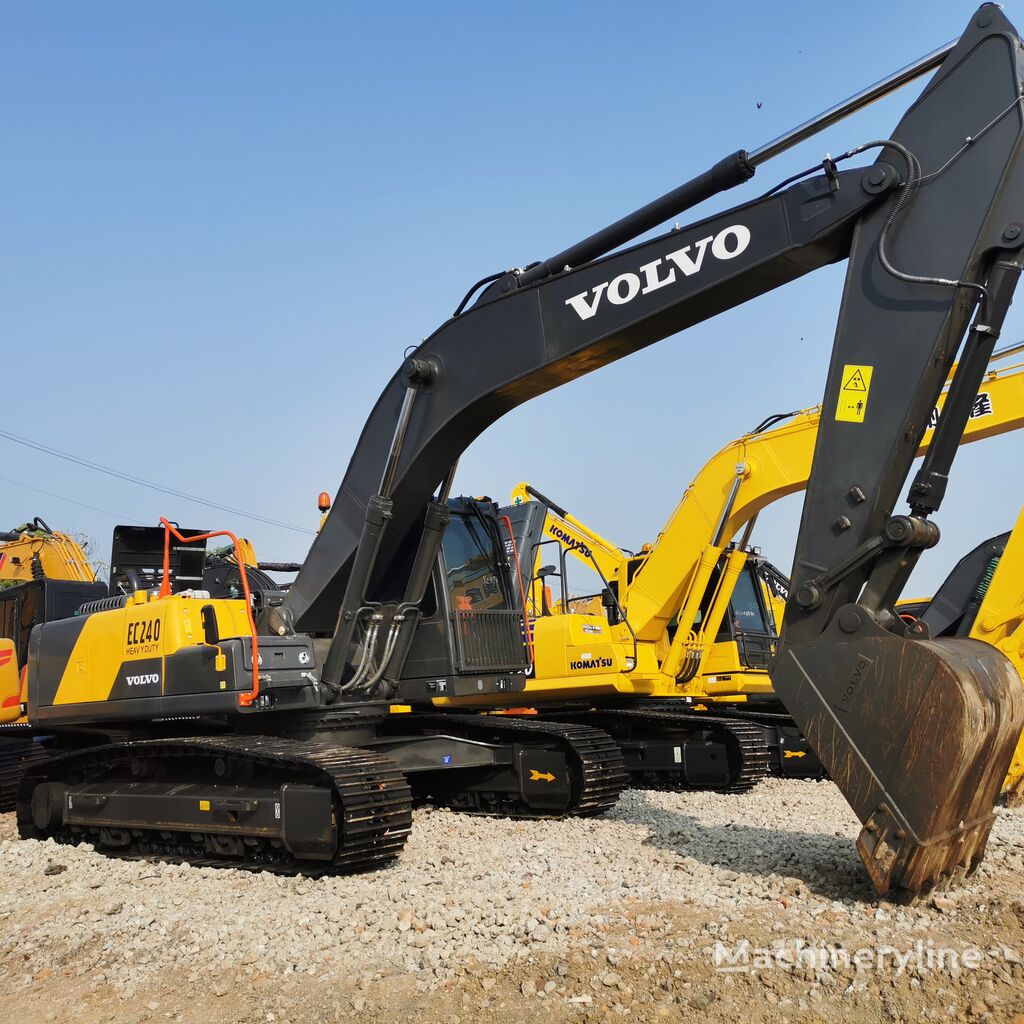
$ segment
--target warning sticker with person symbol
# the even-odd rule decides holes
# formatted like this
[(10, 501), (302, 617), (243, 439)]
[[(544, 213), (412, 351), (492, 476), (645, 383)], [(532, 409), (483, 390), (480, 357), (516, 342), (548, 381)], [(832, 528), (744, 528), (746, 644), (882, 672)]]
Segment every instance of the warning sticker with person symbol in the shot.
[(860, 423), (864, 422), (874, 366), (866, 365), (845, 364), (843, 370), (841, 387), (834, 420), (845, 422)]

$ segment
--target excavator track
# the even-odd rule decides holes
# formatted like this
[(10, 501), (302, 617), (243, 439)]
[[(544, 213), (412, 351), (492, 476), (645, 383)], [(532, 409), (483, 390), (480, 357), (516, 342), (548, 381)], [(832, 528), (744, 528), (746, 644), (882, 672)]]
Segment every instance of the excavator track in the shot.
[(531, 800), (531, 795), (544, 796), (543, 774), (557, 774), (557, 769), (538, 773), (542, 778), (532, 784), (528, 774), (519, 794), (467, 788), (443, 800), (444, 805), (459, 811), (520, 818), (555, 817), (588, 817), (601, 815), (614, 806), (629, 780), (622, 753), (612, 738), (599, 729), (584, 725), (505, 715), (417, 714), (412, 719), (420, 727), (426, 726), (444, 733), (487, 742), (514, 743), (521, 738), (528, 757), (532, 748), (543, 747), (562, 757), (568, 768), (568, 800), (562, 807), (539, 805)]
[[(746, 792), (768, 775), (768, 753), (763, 732), (758, 726), (715, 715), (696, 715), (678, 708), (666, 710), (661, 707), (614, 708), (569, 713), (573, 721), (584, 720), (609, 733), (623, 751), (631, 783), (642, 788), (677, 790), (701, 788), (733, 793)], [(560, 720), (568, 715), (558, 711)]]
[(730, 706), (714, 703), (714, 715), (758, 725), (763, 731), (768, 751), (770, 774), (788, 778), (822, 779), (827, 777), (827, 772), (795, 722), (787, 713)]
[(19, 782), (27, 767), (46, 758), (46, 753), (40, 745), (33, 741), (31, 727), (24, 725), (17, 724), (0, 726), (0, 813), (14, 812)]
[(95, 747), (51, 758), (26, 770), (18, 791), (17, 816), (20, 836), (68, 843), (91, 842), (102, 853), (124, 858), (150, 858), (208, 866), (224, 866), (286, 874), (337, 874), (381, 868), (400, 855), (411, 828), (411, 791), (400, 769), (385, 756), (356, 748), (312, 746), (292, 740), (260, 736), (219, 736), (146, 740)]

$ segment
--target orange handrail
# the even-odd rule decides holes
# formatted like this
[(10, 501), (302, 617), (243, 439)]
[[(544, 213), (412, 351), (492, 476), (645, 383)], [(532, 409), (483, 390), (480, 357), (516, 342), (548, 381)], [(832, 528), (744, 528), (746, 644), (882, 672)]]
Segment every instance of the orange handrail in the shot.
[(191, 543), (219, 537), (228, 537), (234, 546), (245, 602), (245, 608), (252, 644), (252, 663), (253, 683), (251, 692), (239, 694), (239, 704), (244, 707), (250, 706), (256, 699), (259, 693), (259, 658), (257, 633), (252, 611), (251, 595), (248, 582), (246, 568), (238, 538), (231, 531), (216, 531), (188, 537), (183, 536), (173, 524), (164, 517), (160, 517), (160, 522), (165, 530), (163, 565), (163, 572), (159, 595), (160, 599), (171, 595), (170, 576), (170, 538), (172, 534), (180, 543)]

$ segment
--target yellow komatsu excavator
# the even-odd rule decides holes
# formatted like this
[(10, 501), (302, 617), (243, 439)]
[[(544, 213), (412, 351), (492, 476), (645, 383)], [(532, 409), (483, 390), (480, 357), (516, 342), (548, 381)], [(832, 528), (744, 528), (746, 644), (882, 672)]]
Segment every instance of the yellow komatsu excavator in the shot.
[[(515, 526), (520, 559), (530, 577), (534, 674), (516, 704), (556, 708), (560, 717), (573, 701), (588, 701), (603, 728), (622, 738), (627, 761), (636, 778), (664, 784), (694, 784), (708, 775), (690, 777), (665, 726), (663, 697), (703, 710), (728, 711), (763, 729), (769, 767), (786, 775), (819, 775), (822, 767), (774, 696), (767, 665), (776, 647), (789, 580), (748, 544), (759, 510), (806, 485), (821, 414), (818, 407), (771, 419), (716, 453), (690, 485), (655, 541), (634, 553), (615, 544), (525, 482), (515, 487), (508, 513)], [(964, 444), (1024, 427), (1024, 362), (989, 370), (978, 393), (963, 438)], [(591, 568), (604, 582), (604, 594), (574, 595), (568, 585), (567, 556)], [(719, 780), (724, 789), (751, 784), (758, 775), (725, 750), (722, 756), (734, 766), (735, 775)], [(560, 599), (552, 600), (549, 580), (560, 579)], [(931, 420), (933, 430), (947, 395), (943, 391)], [(1001, 360), (1022, 350), (1016, 346), (999, 354)], [(930, 429), (920, 449), (923, 455), (933, 437)], [(638, 697), (648, 721), (636, 713)]]
[[(771, 692), (764, 667), (765, 651), (761, 650), (755, 664), (750, 664), (754, 636), (777, 639), (788, 578), (746, 543), (730, 546), (711, 572), (703, 603), (696, 613), (694, 630), (690, 633), (687, 663), (676, 677), (677, 686), (691, 678), (703, 679), (707, 673), (728, 673), (741, 692)], [(543, 541), (523, 540), (535, 553), (529, 597), (531, 608), (538, 613), (590, 612), (605, 615), (604, 607), (614, 607), (614, 596), (625, 598), (635, 573), (657, 549), (668, 531), (674, 529), (675, 515), (654, 543), (644, 543), (637, 552), (616, 546), (527, 482), (520, 482), (511, 493), (513, 508), (535, 501), (546, 508), (542, 529)], [(611, 594), (575, 594), (567, 563), (563, 572), (544, 572), (542, 562), (553, 557), (561, 560), (562, 551), (599, 575)], [(798, 431), (814, 428), (817, 410), (793, 414)], [(555, 599), (546, 579), (560, 577), (560, 597)], [(757, 429), (740, 440), (745, 442), (760, 436), (765, 443), (772, 439)], [(674, 635), (678, 628), (678, 616), (669, 623), (669, 634)], [(678, 564), (680, 573), (689, 573), (693, 568), (684, 561)], [(687, 593), (700, 582), (694, 580), (685, 588)], [(703, 550), (695, 546), (692, 553), (696, 559)], [(736, 624), (736, 634), (730, 631), (729, 622)]]
[(0, 533), (0, 587), (31, 580), (49, 579), (91, 582), (95, 580), (95, 573), (82, 547), (71, 535), (52, 530), (41, 518), (36, 517), (30, 522)]

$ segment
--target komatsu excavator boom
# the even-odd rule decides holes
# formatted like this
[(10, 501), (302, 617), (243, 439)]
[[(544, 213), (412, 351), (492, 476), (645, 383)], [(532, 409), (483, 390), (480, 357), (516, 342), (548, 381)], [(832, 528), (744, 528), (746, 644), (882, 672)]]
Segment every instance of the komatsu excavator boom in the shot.
[[(504, 413), (541, 393), (833, 262), (850, 261), (779, 651), (772, 683), (865, 824), (858, 846), (877, 889), (917, 892), (971, 869), (983, 854), (996, 793), (1024, 715), (1024, 699), (1011, 664), (993, 648), (969, 639), (931, 640), (892, 610), (908, 571), (939, 534), (930, 517), (940, 506), (948, 471), (1020, 272), (1024, 242), (1020, 37), (996, 6), (985, 5), (957, 40), (759, 150), (737, 152), (663, 197), (547, 260), (492, 277), (406, 359), (372, 409), (330, 512), (289, 592), (258, 610), (254, 628), (241, 628), (249, 612), (179, 596), (137, 594), (130, 607), (93, 608), (72, 627), (47, 622), (32, 633), (28, 688), (28, 718), (40, 727), (68, 729), (117, 711), (154, 739), (70, 754), (26, 774), (18, 804), (23, 833), (79, 841), (83, 831), (129, 853), (203, 841), (208, 856), (277, 858), (330, 871), (393, 857), (409, 825), (400, 782), (429, 762), (436, 783), (443, 765), (476, 752), (487, 784), (462, 782), (457, 801), (507, 778), (495, 802), (542, 811), (522, 773), (521, 754), (550, 759), (571, 782), (547, 806), (607, 807), (594, 784), (613, 762), (598, 735), (538, 730), (534, 746), (500, 742), (501, 721), (466, 726), (463, 716), (410, 716), (409, 732), (391, 736), (370, 715), (376, 697), (423, 705), (439, 695), (522, 690), (529, 664), (521, 589), (509, 573), (502, 519), (486, 503), (448, 500), (457, 461), (470, 442)], [(620, 248), (698, 203), (749, 179), (760, 164), (900, 85), (932, 70), (936, 73), (888, 139), (869, 140), (755, 200), (624, 249)], [(947, 405), (905, 515), (894, 510), (935, 401), (963, 345)], [(106, 688), (65, 670), (86, 636), (112, 667)], [(219, 723), (228, 735), (169, 738), (158, 731), (183, 720)], [(447, 731), (486, 729), (488, 742), (456, 744)], [(356, 836), (374, 800), (381, 801), (367, 839)], [(838, 167), (865, 151), (878, 155), (870, 166)], [(159, 615), (172, 616), (174, 631), (154, 636)], [(137, 673), (121, 665), (154, 658)]]

